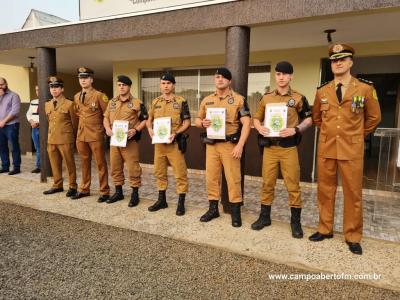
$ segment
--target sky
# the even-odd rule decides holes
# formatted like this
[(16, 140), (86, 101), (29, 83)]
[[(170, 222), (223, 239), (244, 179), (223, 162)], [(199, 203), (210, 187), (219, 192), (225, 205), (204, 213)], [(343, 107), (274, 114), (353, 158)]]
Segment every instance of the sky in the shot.
[(24, 23), (31, 9), (35, 9), (72, 21), (79, 21), (79, 0), (0, 0), (0, 32), (8, 32), (20, 29)]

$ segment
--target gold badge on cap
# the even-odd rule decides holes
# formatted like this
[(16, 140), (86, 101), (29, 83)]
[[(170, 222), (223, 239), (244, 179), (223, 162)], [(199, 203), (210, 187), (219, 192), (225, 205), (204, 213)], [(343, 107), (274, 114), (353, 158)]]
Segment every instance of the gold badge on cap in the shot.
[(340, 44), (336, 44), (332, 49), (333, 52), (335, 53), (339, 53), (344, 50), (343, 46)]
[(85, 67), (81, 67), (78, 69), (79, 73), (83, 73), (86, 72), (86, 68)]
[(50, 83), (51, 82), (57, 81), (57, 78), (53, 76), (52, 75), (49, 79)]

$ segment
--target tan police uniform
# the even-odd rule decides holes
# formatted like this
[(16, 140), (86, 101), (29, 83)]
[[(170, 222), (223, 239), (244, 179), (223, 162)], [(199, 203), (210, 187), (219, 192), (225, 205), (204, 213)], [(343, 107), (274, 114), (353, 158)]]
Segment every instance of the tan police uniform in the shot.
[[(142, 170), (139, 163), (139, 145), (137, 141), (133, 139), (127, 141), (126, 147), (110, 146), (111, 175), (113, 182), (116, 186), (122, 186), (125, 180), (123, 171), (125, 162), (127, 166), (129, 177), (129, 182), (131, 187), (140, 187), (141, 183), (141, 176)], [(140, 124), (143, 112), (141, 100), (133, 98), (131, 94), (129, 98), (123, 101), (119, 96), (109, 101), (107, 108), (103, 116), (109, 121), (112, 129), (112, 125), (115, 120), (124, 120), (129, 122), (129, 129), (133, 129)]]
[[(221, 141), (217, 140), (214, 145), (206, 144), (206, 179), (208, 200), (219, 200), (221, 196), (221, 173), (223, 168), (227, 182), (229, 199), (231, 203), (242, 203), (240, 160), (232, 157), (232, 151), (236, 145), (228, 141)], [(207, 108), (226, 108), (226, 135), (228, 140), (231, 135), (238, 133), (240, 129), (240, 118), (245, 116), (250, 117), (250, 113), (243, 96), (231, 90), (229, 94), (222, 98), (218, 97), (217, 93), (212, 94), (204, 98), (200, 105), (198, 117), (202, 119), (206, 118)]]
[[(273, 205), (275, 187), (279, 169), (281, 170), (285, 185), (289, 194), (289, 207), (302, 208), (302, 203), (299, 183), (300, 179), (300, 170), (297, 147), (296, 136), (284, 138), (268, 138), (271, 146), (263, 148), (263, 159), (262, 168), (263, 184), (261, 196), (261, 204), (266, 205)], [(294, 90), (290, 89), (286, 95), (280, 95), (277, 89), (264, 95), (260, 101), (258, 106), (257, 111), (253, 117), (261, 122), (264, 122), (265, 114), (265, 108), (267, 104), (278, 103), (286, 105), (288, 108), (286, 128), (294, 128), (299, 124), (301, 120), (311, 116), (311, 110), (307, 100), (303, 95)]]
[(91, 177), (91, 160), (93, 155), (96, 162), (98, 171), (100, 187), (100, 193), (103, 195), (109, 195), (110, 189), (108, 183), (108, 176), (107, 163), (105, 157), (104, 138), (103, 115), (106, 110), (108, 102), (108, 98), (104, 93), (100, 92), (93, 88), (91, 88), (85, 92), (81, 91), (74, 96), (74, 100), (76, 111), (79, 121), (76, 145), (81, 158), (81, 162), (82, 180), (80, 186), (80, 192), (86, 194), (90, 193)]
[[(154, 174), (157, 179), (157, 187), (159, 191), (163, 191), (167, 189), (168, 183), (167, 168), (168, 170), (168, 163), (172, 166), (174, 175), (176, 180), (176, 192), (179, 194), (186, 194), (188, 190), (187, 168), (184, 156), (180, 150), (179, 150), (177, 142), (174, 142), (170, 144), (155, 144), (154, 165)], [(182, 126), (183, 120), (190, 119), (190, 114), (187, 102), (183, 97), (174, 95), (171, 99), (167, 100), (162, 96), (156, 98), (152, 101), (151, 108), (148, 115), (155, 119), (162, 117), (171, 117), (171, 130), (173, 134)]]
[(337, 170), (341, 173), (344, 196), (344, 210), (343, 229), (346, 241), (354, 243), (361, 241), (363, 225), (362, 196), (363, 162), (364, 152), (364, 137), (373, 131), (380, 121), (381, 114), (376, 92), (371, 83), (352, 77), (350, 81), (342, 85), (342, 102), (338, 101), (336, 90), (337, 82), (333, 81), (327, 83), (318, 88), (312, 112), (313, 121), (320, 130), (318, 145), (317, 171), (318, 175), (318, 203), (320, 216), (318, 232), (325, 235), (333, 234), (335, 197), (337, 185)]
[(48, 131), (48, 142), (47, 149), (52, 170), (54, 183), (53, 188), (63, 188), (62, 167), (62, 161), (66, 162), (69, 178), (69, 189), (77, 189), (76, 176), (76, 170), (74, 158), (74, 153), (75, 135), (78, 123), (75, 112), (73, 101), (67, 99), (62, 95), (57, 99), (52, 99), (46, 102), (45, 109), (49, 124)]

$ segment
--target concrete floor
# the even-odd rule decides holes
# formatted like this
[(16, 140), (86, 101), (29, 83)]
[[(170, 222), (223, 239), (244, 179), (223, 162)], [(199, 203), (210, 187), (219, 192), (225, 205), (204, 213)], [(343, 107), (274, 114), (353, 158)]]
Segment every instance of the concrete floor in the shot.
[[(364, 227), (363, 231), (365, 236), (396, 242), (400, 242), (400, 193), (383, 192), (371, 190), (364, 190), (363, 198), (364, 220)], [(302, 223), (307, 226), (316, 228), (319, 217), (317, 205), (316, 184), (308, 183), (302, 183), (301, 187), (304, 206), (302, 213)], [(253, 216), (255, 221), (258, 216), (260, 208), (259, 199), (262, 183), (262, 178), (256, 177), (246, 177), (245, 182), (244, 200), (245, 204), (243, 208), (245, 212)], [(201, 208), (206, 209), (209, 203), (206, 201), (205, 176), (201, 172), (194, 170), (190, 170), (189, 179), (189, 189), (188, 200), (191, 205)], [(272, 219), (284, 222), (289, 222), (290, 218), (290, 212), (287, 203), (287, 191), (281, 180), (279, 180), (275, 192), (275, 199), (272, 211)], [(143, 165), (142, 185), (140, 191), (141, 197), (152, 200), (156, 200), (158, 195), (151, 165)], [(343, 207), (343, 197), (340, 186), (337, 193), (335, 211), (335, 223), (334, 227), (335, 231), (341, 232), (343, 227), (342, 225)], [(23, 173), (16, 176), (29, 180), (39, 181), (39, 175), (31, 174), (30, 170), (34, 168), (34, 158), (30, 155), (23, 156)], [(169, 181), (170, 186), (167, 192), (168, 201), (176, 204), (175, 183), (174, 177), (170, 171)], [(96, 193), (98, 189), (97, 171), (93, 161), (92, 168), (92, 184), (93, 192)], [(79, 157), (76, 155), (76, 163), (78, 170), (78, 182), (79, 184), (80, 172)], [(130, 192), (129, 184), (125, 184), (125, 190), (128, 195)]]
[(330, 298), (363, 299), (399, 299), (399, 292), (368, 286), (358, 282), (346, 280), (293, 281), (269, 279), (270, 274), (297, 274), (314, 275), (313, 273), (284, 265), (240, 255), (210, 247), (202, 246), (130, 230), (122, 229), (0, 202), (0, 249), (2, 254), (0, 260), (0, 299), (7, 299), (326, 299)]
[[(26, 179), (23, 175), (14, 177), (3, 174), (0, 177), (0, 201), (11, 204), (33, 208), (39, 210), (113, 226), (205, 246), (210, 246), (218, 249), (307, 271), (340, 274), (378, 274), (382, 277), (378, 280), (360, 280), (361, 283), (400, 291), (400, 244), (376, 239), (365, 238), (362, 243), (365, 253), (361, 256), (350, 254), (341, 234), (335, 234), (335, 238), (318, 243), (311, 243), (306, 238), (299, 240), (291, 238), (289, 225), (275, 220), (271, 226), (259, 232), (250, 229), (250, 225), (255, 216), (247, 212), (243, 214), (243, 228), (233, 228), (230, 224), (230, 216), (224, 214), (219, 218), (209, 223), (202, 223), (197, 220), (204, 213), (204, 209), (191, 204), (191, 198), (188, 199), (188, 207), (186, 216), (180, 217), (175, 216), (175, 205), (171, 203), (169, 208), (156, 213), (148, 213), (147, 208), (153, 201), (143, 199), (137, 208), (127, 208), (128, 199), (110, 205), (106, 204), (98, 204), (96, 195), (73, 201), (61, 194), (46, 196), (41, 193), (50, 185), (45, 183), (38, 183), (35, 178)], [(315, 229), (305, 227), (305, 236), (310, 235)], [(74, 231), (70, 231), (70, 236), (74, 236)]]

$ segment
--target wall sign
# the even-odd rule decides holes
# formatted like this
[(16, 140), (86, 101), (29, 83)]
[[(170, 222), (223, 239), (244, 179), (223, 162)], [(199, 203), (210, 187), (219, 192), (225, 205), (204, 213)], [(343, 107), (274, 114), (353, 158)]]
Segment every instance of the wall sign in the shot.
[(80, 20), (85, 20), (115, 16), (132, 15), (140, 15), (174, 10), (192, 7), (209, 5), (237, 1), (239, 0), (159, 0), (117, 0), (119, 1), (111, 0), (80, 0)]

